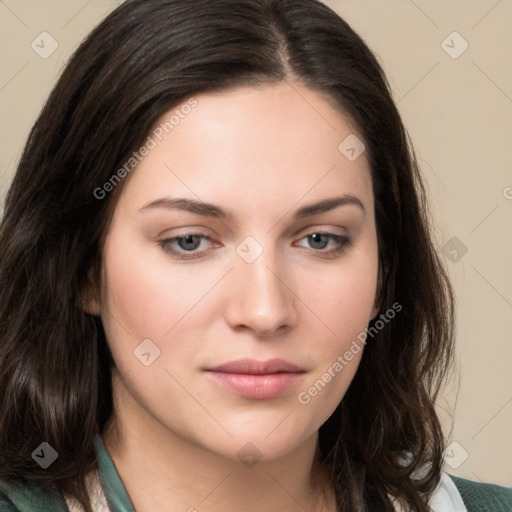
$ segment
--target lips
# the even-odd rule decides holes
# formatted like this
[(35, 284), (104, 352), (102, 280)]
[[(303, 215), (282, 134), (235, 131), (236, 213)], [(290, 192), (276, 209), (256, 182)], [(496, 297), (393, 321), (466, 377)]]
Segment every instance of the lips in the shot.
[(266, 399), (276, 398), (297, 385), (305, 370), (287, 361), (280, 359), (273, 359), (265, 361), (260, 361), (249, 359), (243, 359), (222, 364), (205, 370), (207, 377), (217, 384), (231, 392), (242, 397), (261, 400)]
[(260, 361), (249, 359), (243, 359), (237, 361), (229, 362), (209, 369), (209, 371), (256, 375), (273, 374), (281, 372), (294, 373), (300, 373), (304, 371), (299, 367), (287, 361), (280, 359), (274, 359), (266, 361)]

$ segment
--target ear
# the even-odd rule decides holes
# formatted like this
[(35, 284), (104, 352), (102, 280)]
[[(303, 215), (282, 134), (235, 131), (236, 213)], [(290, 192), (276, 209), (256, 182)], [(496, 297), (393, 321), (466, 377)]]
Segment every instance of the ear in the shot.
[(101, 311), (100, 304), (99, 291), (99, 287), (96, 282), (96, 278), (94, 276), (94, 271), (92, 268), (88, 271), (87, 278), (87, 284), (82, 301), (82, 308), (87, 314), (99, 316)]

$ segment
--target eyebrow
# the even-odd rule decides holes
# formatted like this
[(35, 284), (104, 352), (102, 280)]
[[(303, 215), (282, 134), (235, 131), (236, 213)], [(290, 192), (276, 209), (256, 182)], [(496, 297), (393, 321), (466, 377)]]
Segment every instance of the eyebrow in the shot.
[[(167, 197), (154, 200), (140, 208), (139, 212), (156, 208), (177, 209), (208, 217), (220, 219), (232, 219), (233, 215), (231, 211), (227, 211), (218, 206), (213, 204), (186, 198), (169, 198)], [(365, 215), (366, 210), (361, 200), (355, 196), (347, 193), (346, 195), (325, 199), (315, 203), (304, 206), (297, 210), (293, 216), (296, 220), (317, 214), (326, 212), (341, 206), (352, 205), (359, 207)]]

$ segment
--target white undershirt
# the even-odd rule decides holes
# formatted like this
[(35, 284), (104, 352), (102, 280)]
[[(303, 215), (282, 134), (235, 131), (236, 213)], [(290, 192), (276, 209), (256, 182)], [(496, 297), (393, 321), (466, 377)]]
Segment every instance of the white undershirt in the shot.
[[(450, 477), (442, 471), (440, 480), (431, 497), (429, 504), (432, 512), (467, 512), (466, 508), (456, 486)], [(395, 508), (397, 512), (405, 512), (404, 510), (399, 504), (395, 503)]]
[(445, 473), (441, 473), (441, 479), (431, 500), (430, 505), (433, 511), (434, 512), (467, 512), (466, 508), (455, 484), (451, 478)]
[[(85, 478), (88, 491), (91, 501), (92, 509), (96, 512), (110, 512), (103, 489), (100, 482), (98, 470), (88, 474)], [(75, 498), (69, 495), (64, 495), (66, 503), (70, 512), (84, 512), (83, 508)]]

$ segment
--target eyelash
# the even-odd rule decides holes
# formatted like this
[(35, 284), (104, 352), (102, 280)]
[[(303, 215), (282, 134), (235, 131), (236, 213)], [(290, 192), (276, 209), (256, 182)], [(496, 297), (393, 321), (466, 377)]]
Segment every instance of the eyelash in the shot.
[[(337, 235), (332, 233), (320, 231), (315, 231), (302, 237), (300, 240), (315, 235), (324, 235), (335, 241), (340, 245), (337, 248), (326, 251), (327, 250), (315, 249), (309, 249), (314, 254), (326, 258), (334, 258), (344, 252), (351, 246), (352, 241), (349, 237), (342, 235)], [(204, 253), (181, 252), (173, 248), (171, 244), (176, 241), (184, 239), (188, 236), (195, 236), (202, 237), (202, 239), (211, 240), (211, 238), (200, 233), (187, 233), (186, 235), (161, 240), (157, 243), (164, 251), (181, 260), (192, 260), (204, 257)]]

